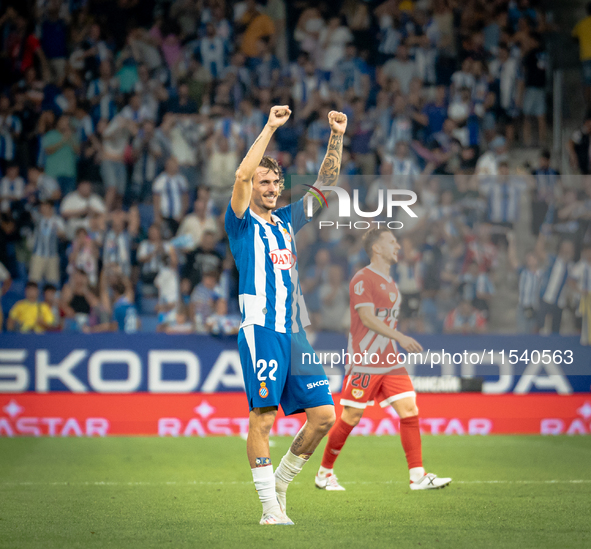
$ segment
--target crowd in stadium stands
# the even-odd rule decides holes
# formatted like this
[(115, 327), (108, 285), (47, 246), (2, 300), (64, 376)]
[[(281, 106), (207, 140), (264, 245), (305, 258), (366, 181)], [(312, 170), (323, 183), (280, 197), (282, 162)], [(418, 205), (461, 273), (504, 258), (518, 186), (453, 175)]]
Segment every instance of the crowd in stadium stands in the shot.
[[(409, 0), (316, 2), (192, 0), (36, 0), (33, 12), (23, 12), (21, 4), (7, 2), (0, 23), (0, 262), (5, 329), (24, 332), (65, 331), (84, 332), (154, 330), (172, 333), (236, 334), (239, 324), (236, 271), (222, 224), (238, 164), (263, 127), (272, 104), (289, 104), (294, 114), (275, 134), (267, 153), (281, 162), (287, 180), (282, 205), (289, 202), (292, 176), (318, 173), (330, 132), (326, 114), (334, 108), (348, 114), (341, 184), (358, 190), (365, 210), (377, 209), (381, 189), (404, 188), (417, 191), (416, 218), (407, 217), (397, 234), (403, 249), (395, 273), (403, 299), (399, 327), (414, 332), (476, 333), (490, 330), (490, 305), (495, 296), (499, 251), (505, 252), (518, 289), (517, 327), (510, 330), (535, 333), (548, 321), (557, 333), (564, 308), (576, 309), (580, 296), (591, 290), (591, 183), (566, 186), (544, 151), (535, 168), (512, 169), (509, 154), (514, 145), (546, 147), (546, 110), (549, 79), (545, 35), (552, 27), (534, 0)], [(315, 330), (348, 329), (348, 279), (367, 260), (359, 240), (363, 231), (316, 230), (310, 224), (301, 232), (299, 272)], [(525, 199), (531, 206), (536, 249), (519, 254), (515, 227)], [(590, 117), (567, 145), (580, 172), (589, 173)], [(332, 219), (328, 209), (319, 218)]]

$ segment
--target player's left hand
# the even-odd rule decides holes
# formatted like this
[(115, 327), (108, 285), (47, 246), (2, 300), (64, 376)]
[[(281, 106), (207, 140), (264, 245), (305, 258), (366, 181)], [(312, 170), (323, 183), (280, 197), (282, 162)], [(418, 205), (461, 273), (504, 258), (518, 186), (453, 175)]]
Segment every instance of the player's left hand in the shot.
[(418, 353), (423, 351), (423, 347), (414, 339), (408, 336), (402, 336), (397, 342), (408, 352)]
[(347, 117), (344, 113), (336, 111), (331, 111), (328, 115), (329, 124), (331, 129), (331, 132), (338, 135), (344, 135), (347, 125)]

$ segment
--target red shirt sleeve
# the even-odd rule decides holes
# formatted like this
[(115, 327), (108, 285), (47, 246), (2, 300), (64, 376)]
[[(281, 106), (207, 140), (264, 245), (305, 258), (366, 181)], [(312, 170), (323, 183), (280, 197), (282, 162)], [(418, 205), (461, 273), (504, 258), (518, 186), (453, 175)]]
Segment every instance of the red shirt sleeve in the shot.
[(374, 290), (372, 281), (369, 277), (361, 276), (352, 278), (350, 285), (350, 301), (352, 309), (357, 309), (362, 306), (367, 305), (374, 306)]
[(454, 310), (451, 310), (447, 315), (444, 322), (444, 328), (448, 330), (452, 329), (455, 321)]
[(486, 327), (487, 323), (487, 322), (484, 316), (481, 314), (477, 312), (476, 315), (476, 327), (479, 328)]
[(26, 40), (23, 53), (21, 65), (21, 71), (23, 72), (34, 64), (34, 55), (40, 48), (40, 43), (35, 35), (31, 34)]

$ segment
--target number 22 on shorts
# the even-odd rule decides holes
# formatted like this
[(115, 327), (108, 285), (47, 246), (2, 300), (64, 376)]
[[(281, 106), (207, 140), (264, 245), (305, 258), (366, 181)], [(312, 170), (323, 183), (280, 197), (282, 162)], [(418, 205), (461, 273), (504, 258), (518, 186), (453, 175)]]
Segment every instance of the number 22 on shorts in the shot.
[(268, 362), (263, 359), (259, 359), (256, 364), (257, 379), (260, 381), (264, 381), (267, 379), (267, 375), (265, 375), (265, 372), (269, 367), (268, 378), (273, 381), (276, 381), (275, 373), (276, 373), (278, 366), (277, 361), (273, 359)]

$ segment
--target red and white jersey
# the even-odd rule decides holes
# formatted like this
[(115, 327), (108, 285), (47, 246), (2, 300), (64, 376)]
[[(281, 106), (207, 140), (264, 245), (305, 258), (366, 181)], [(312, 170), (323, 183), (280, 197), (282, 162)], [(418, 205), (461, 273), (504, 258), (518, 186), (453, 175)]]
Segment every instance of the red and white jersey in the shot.
[(363, 325), (358, 310), (362, 306), (373, 306), (375, 316), (392, 329), (396, 328), (401, 301), (401, 297), (396, 284), (390, 276), (386, 276), (373, 269), (370, 265), (360, 270), (351, 280), (350, 289), (351, 326), (348, 349), (355, 372), (381, 374), (398, 367), (397, 360), (397, 348), (394, 340), (379, 334)]

